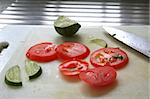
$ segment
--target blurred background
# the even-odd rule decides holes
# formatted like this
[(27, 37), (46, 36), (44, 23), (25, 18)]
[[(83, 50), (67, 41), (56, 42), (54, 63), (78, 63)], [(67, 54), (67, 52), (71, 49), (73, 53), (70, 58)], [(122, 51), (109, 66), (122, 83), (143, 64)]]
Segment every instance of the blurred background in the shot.
[(53, 25), (54, 20), (60, 15), (64, 15), (69, 17), (70, 18), (78, 21), (81, 25), (90, 26), (113, 25), (111, 26), (130, 25), (149, 25), (149, 0), (0, 0), (0, 24), (31, 25)]

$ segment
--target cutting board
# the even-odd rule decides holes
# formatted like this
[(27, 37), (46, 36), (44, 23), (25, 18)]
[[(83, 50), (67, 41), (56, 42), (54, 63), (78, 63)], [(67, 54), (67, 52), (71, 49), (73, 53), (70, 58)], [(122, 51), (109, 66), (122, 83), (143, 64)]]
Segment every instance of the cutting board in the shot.
[[(119, 42), (108, 35), (104, 31), (101, 27), (82, 27), (75, 36), (67, 38), (68, 37), (63, 37), (56, 33), (53, 27), (43, 26), (44, 27), (39, 26), (35, 26), (28, 32), (28, 37), (24, 43), (21, 43), (8, 62), (0, 73), (0, 99), (149, 99), (149, 81), (150, 77), (149, 73), (149, 62), (148, 58), (144, 56), (132, 49)], [(62, 61), (56, 60), (46, 63), (37, 63), (41, 65), (43, 72), (41, 76), (36, 79), (29, 81), (25, 72), (25, 58), (26, 60), (25, 54), (28, 49), (33, 45), (43, 42), (48, 42), (46, 41), (52, 42), (56, 44), (60, 44), (67, 41), (71, 41), (80, 42), (84, 44), (90, 48), (91, 52), (102, 47), (98, 45), (91, 43), (90, 40), (97, 38), (102, 39), (106, 41), (109, 47), (118, 47), (128, 53), (129, 59), (129, 63), (123, 68), (117, 70), (117, 80), (111, 85), (95, 89), (90, 87), (90, 86), (81, 81), (77, 78), (69, 77), (64, 76), (59, 72), (58, 67), (61, 62)], [(23, 82), (23, 86), (18, 88), (19, 87), (12, 87), (5, 84), (4, 79), (5, 73), (11, 66), (18, 64), (21, 68), (21, 77)], [(149, 27), (118, 27), (132, 32), (145, 37), (149, 34)], [(89, 61), (89, 57), (84, 60)]]

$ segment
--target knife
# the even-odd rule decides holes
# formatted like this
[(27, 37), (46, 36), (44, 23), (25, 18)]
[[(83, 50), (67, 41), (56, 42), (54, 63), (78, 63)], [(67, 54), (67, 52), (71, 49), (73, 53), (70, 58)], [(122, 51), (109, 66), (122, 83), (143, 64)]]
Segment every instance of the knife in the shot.
[(0, 43), (0, 53), (9, 46), (9, 43), (5, 41), (1, 42)]
[(133, 33), (125, 32), (125, 31), (110, 27), (103, 26), (103, 29), (110, 35), (116, 39), (127, 45), (132, 48), (139, 52), (148, 57), (150, 57), (150, 41), (138, 36)]

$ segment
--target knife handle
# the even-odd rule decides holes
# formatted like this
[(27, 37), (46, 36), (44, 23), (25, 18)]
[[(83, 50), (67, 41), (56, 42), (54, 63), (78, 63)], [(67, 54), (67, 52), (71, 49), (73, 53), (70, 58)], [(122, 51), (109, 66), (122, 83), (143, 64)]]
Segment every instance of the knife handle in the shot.
[(9, 43), (5, 41), (4, 42), (0, 42), (0, 53), (4, 50), (2, 49), (6, 49), (9, 45)]

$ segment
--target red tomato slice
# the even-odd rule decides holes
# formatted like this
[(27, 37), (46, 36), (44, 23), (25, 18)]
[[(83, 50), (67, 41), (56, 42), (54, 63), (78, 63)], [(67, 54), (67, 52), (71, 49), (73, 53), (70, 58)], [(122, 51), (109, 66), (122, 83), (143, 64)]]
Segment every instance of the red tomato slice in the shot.
[(68, 60), (61, 64), (60, 63), (59, 70), (65, 75), (71, 75), (69, 76), (77, 75), (82, 71), (84, 71), (88, 69), (88, 63), (85, 61), (78, 59), (74, 59), (72, 60)]
[(59, 58), (65, 60), (77, 58), (75, 59), (82, 59), (86, 58), (89, 54), (90, 52), (89, 48), (84, 45), (80, 43), (74, 42), (66, 42), (64, 43), (59, 45), (56, 50), (57, 54)]
[(44, 42), (44, 43), (37, 44), (33, 46), (27, 51), (26, 56), (31, 60), (41, 62), (47, 62), (53, 60), (57, 58), (57, 55), (55, 49), (56, 49), (56, 45), (55, 45), (52, 43), (48, 42)]
[(104, 48), (97, 50), (91, 54), (90, 59), (91, 64), (96, 67), (103, 66), (110, 66), (116, 68), (120, 68), (124, 66), (128, 63), (128, 57), (126, 53), (122, 50), (118, 48)]
[(79, 74), (80, 79), (84, 81), (90, 85), (96, 87), (108, 85), (115, 81), (117, 74), (115, 69), (111, 67), (99, 67), (97, 68), (91, 69), (84, 71)]

